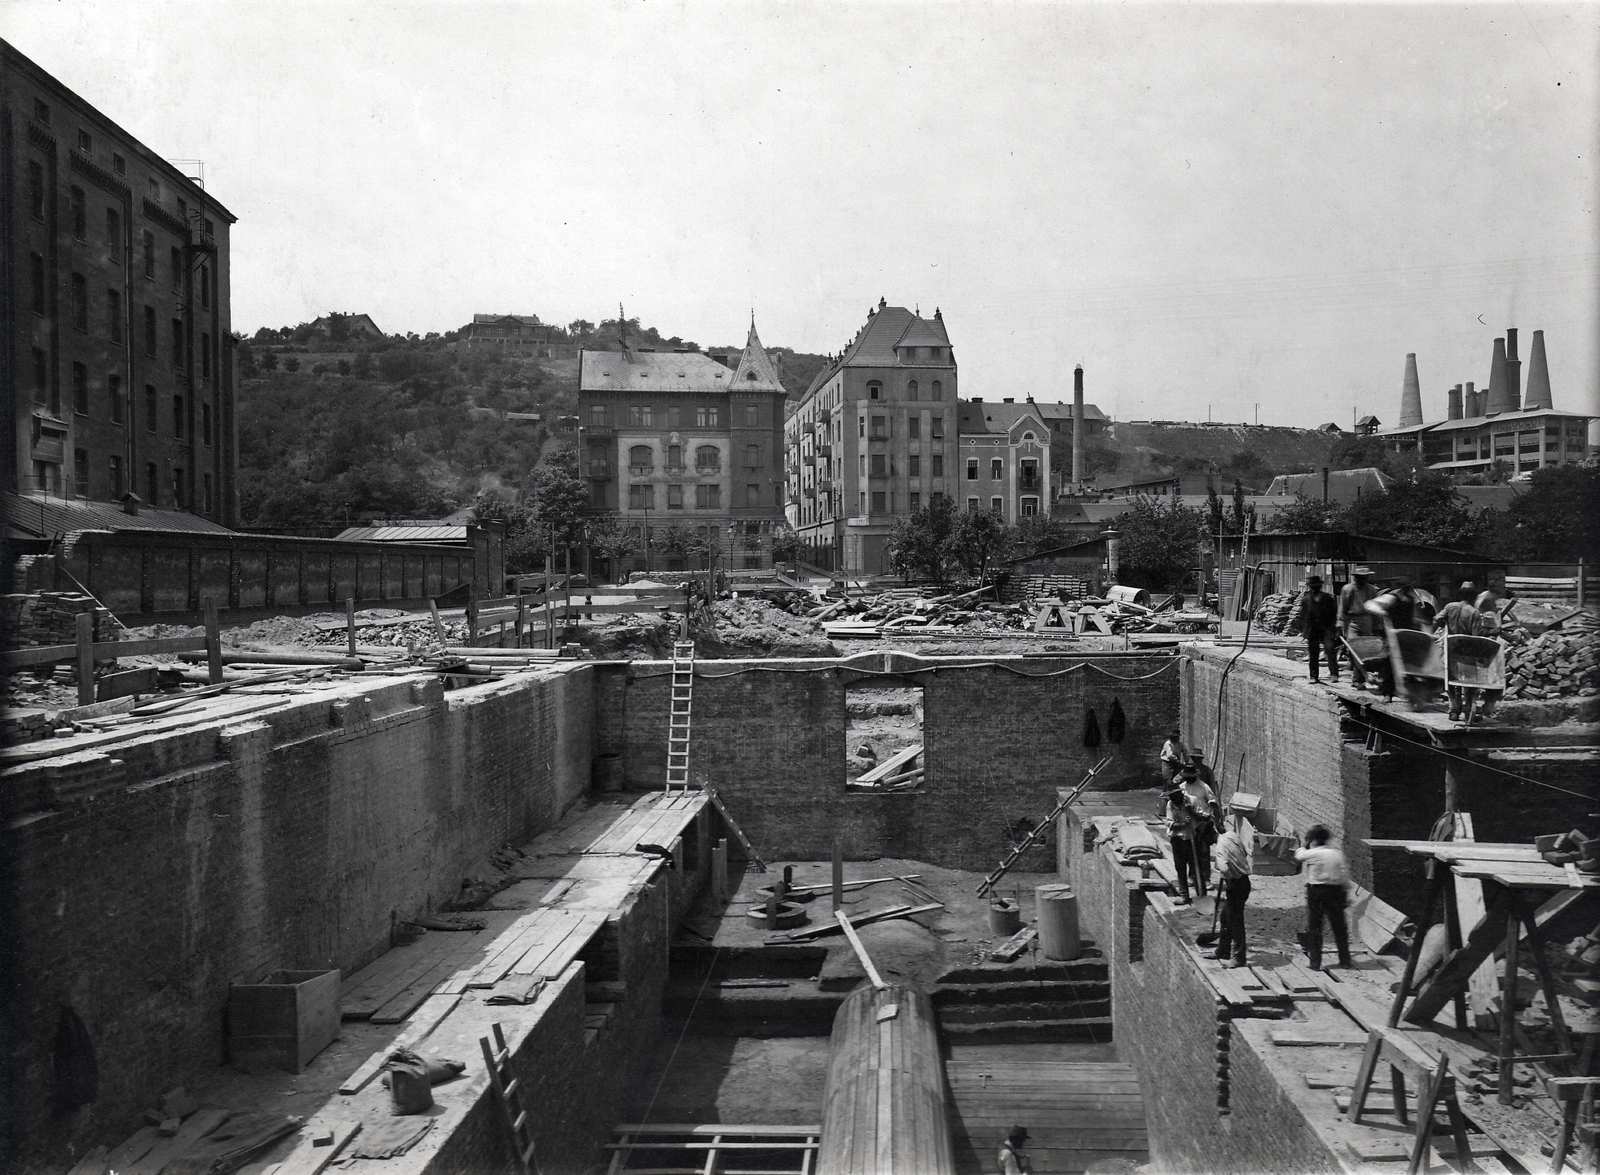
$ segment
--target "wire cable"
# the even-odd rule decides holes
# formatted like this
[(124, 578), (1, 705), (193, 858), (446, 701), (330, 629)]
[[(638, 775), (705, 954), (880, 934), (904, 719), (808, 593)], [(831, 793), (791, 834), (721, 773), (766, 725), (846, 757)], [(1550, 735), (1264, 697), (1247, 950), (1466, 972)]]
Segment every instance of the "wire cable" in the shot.
[(1477, 769), (1495, 773), (1522, 783), (1546, 788), (1592, 802), (1594, 798), (1592, 794), (1581, 793), (1540, 780), (1520, 775), (1449, 751), (1444, 749), (1379, 727), (1365, 719), (1347, 716), (1344, 720), (1376, 732), (1384, 738), (1392, 738), (1428, 751), (1445, 758), (1452, 759)]
[(713, 956), (679, 1035), (641, 1120), (641, 1124), (648, 1124), (656, 1102), (681, 1046), (700, 1002), (707, 984), (715, 971), (716, 964), (723, 947), (715, 947)]
[[(805, 674), (828, 673), (840, 668), (864, 677), (908, 677), (948, 670), (996, 668), (1024, 677), (1042, 679), (1060, 676), (1090, 668), (1117, 681), (1136, 682), (1151, 679), (1177, 667), (1182, 661), (1175, 656), (1159, 669), (1146, 674), (1130, 676), (1117, 674), (1090, 662), (1082, 662), (1064, 669), (1040, 673), (1031, 673), (1001, 662), (989, 660), (952, 665), (935, 665), (899, 670), (880, 670), (838, 665), (812, 667), (756, 666), (715, 674), (696, 671), (696, 678), (709, 680), (734, 677), (749, 673), (782, 673)], [(635, 674), (635, 680), (642, 680), (670, 676), (671, 670)]]

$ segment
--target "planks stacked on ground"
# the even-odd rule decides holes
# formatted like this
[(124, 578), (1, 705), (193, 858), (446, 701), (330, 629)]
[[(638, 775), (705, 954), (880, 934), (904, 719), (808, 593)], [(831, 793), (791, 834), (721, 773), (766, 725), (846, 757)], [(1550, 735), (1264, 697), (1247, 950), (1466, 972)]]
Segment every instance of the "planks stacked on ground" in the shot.
[(817, 1165), (817, 1175), (954, 1175), (955, 1168), (936, 1020), (931, 1000), (911, 988), (891, 986), (862, 988), (846, 999), (837, 1012), (831, 1037)]

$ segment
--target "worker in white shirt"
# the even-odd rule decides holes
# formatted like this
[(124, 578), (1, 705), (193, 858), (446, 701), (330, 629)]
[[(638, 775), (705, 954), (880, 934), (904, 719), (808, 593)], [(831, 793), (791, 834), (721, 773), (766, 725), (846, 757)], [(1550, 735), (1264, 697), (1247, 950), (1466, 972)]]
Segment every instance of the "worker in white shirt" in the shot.
[(1219, 870), (1219, 887), (1221, 898), (1220, 935), (1214, 957), (1223, 961), (1224, 968), (1247, 966), (1244, 910), (1252, 888), (1251, 882), (1253, 835), (1241, 816), (1235, 813), (1231, 818), (1231, 826), (1218, 839), (1214, 847), (1214, 860)]
[(1190, 754), (1178, 731), (1172, 731), (1168, 735), (1160, 753), (1160, 759), (1164, 776), (1164, 781), (1169, 788), (1173, 785), (1175, 776), (1188, 761)]
[(1350, 968), (1354, 966), (1351, 956), (1345, 909), (1348, 903), (1348, 865), (1343, 853), (1329, 845), (1331, 834), (1324, 825), (1315, 825), (1306, 832), (1305, 847), (1295, 850), (1295, 859), (1303, 864), (1306, 882), (1308, 924), (1306, 946), (1310, 968), (1315, 971), (1321, 968), (1322, 948), (1322, 923), (1325, 919), (1331, 927), (1341, 967)]
[(1027, 1175), (1032, 1172), (1031, 1160), (1021, 1152), (1029, 1137), (1027, 1129), (1021, 1125), (1015, 1125), (1011, 1130), (999, 1149), (999, 1165), (1000, 1175)]

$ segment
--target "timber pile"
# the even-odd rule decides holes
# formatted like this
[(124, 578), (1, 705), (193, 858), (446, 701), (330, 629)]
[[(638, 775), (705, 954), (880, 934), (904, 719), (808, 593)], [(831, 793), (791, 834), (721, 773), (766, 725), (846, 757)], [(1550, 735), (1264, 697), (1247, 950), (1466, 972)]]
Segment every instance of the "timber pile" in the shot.
[(1600, 694), (1600, 669), (1597, 665), (1597, 648), (1600, 644), (1600, 619), (1587, 612), (1579, 612), (1534, 638), (1521, 625), (1507, 625), (1503, 633), (1506, 643), (1507, 699), (1543, 699), (1561, 697), (1592, 697)]
[[(146, 1124), (116, 1148), (97, 1147), (71, 1168), (70, 1175), (161, 1175), (224, 1175), (238, 1170), (282, 1139), (300, 1130), (304, 1121), (300, 1117), (260, 1111), (237, 1111), (214, 1105), (202, 1105), (179, 1088), (165, 1095), (159, 1105), (144, 1112)], [(336, 1148), (327, 1156), (330, 1160), (338, 1153)]]
[[(1547, 602), (1577, 601), (1578, 589), (1577, 577), (1522, 577), (1507, 575), (1505, 579), (1506, 593), (1528, 600)], [(1593, 598), (1600, 590), (1600, 578), (1585, 576), (1584, 589), (1586, 597)]]

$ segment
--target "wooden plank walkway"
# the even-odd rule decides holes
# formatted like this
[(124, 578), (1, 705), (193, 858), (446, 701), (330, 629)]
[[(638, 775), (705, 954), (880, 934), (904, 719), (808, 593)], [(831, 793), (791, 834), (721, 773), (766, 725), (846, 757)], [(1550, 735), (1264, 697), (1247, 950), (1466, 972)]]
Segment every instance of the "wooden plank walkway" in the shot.
[(1140, 1084), (1132, 1067), (1121, 1063), (1042, 1062), (985, 1062), (951, 1060), (944, 1062), (952, 1109), (952, 1127), (958, 1170), (993, 1172), (999, 1145), (1012, 1124), (1025, 1124), (1031, 1136), (1026, 1149), (1037, 1175), (1083, 1171), (1097, 1159), (1124, 1158), (1140, 1164), (1148, 1160), (1148, 1136)]

